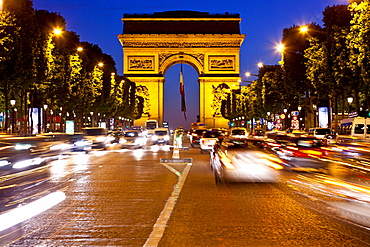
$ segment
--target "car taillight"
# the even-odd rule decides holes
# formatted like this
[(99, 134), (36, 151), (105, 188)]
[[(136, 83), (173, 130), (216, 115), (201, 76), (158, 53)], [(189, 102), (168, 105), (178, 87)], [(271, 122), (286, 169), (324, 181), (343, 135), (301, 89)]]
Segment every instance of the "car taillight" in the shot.
[(227, 157), (226, 156), (224, 153), (219, 153), (220, 159), (222, 163), (225, 167), (225, 168), (230, 169), (235, 169), (235, 166), (233, 165), (231, 160)]

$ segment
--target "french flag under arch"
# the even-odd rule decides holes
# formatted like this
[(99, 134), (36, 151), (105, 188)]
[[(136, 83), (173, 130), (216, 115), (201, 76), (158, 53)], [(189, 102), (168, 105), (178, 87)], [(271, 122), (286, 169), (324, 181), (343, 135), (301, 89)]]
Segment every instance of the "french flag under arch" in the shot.
[(185, 120), (187, 120), (186, 113), (185, 95), (184, 83), (183, 78), (182, 63), (181, 62), (180, 73), (180, 87), (181, 103), (181, 111), (184, 112), (184, 116)]

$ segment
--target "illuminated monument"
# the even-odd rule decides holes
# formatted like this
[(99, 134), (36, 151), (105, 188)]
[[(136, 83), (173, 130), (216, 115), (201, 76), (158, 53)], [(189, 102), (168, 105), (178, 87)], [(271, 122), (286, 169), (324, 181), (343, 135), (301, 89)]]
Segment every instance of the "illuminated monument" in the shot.
[(240, 33), (240, 19), (239, 14), (211, 14), (207, 12), (185, 11), (168, 11), (151, 14), (124, 14), (123, 20), (123, 33), (118, 35), (120, 41), (123, 48), (124, 75), (138, 85), (138, 93), (145, 97), (144, 113), (141, 119), (135, 121), (134, 125), (143, 125), (147, 119), (156, 119), (161, 125), (164, 119), (164, 75), (171, 66), (182, 63), (192, 66), (197, 72), (199, 76), (199, 109), (200, 121), (205, 123), (209, 127), (227, 127), (228, 120), (221, 117), (219, 106), (220, 102), (215, 102), (214, 89), (223, 83), (234, 89), (239, 83), (240, 47), (246, 35)]

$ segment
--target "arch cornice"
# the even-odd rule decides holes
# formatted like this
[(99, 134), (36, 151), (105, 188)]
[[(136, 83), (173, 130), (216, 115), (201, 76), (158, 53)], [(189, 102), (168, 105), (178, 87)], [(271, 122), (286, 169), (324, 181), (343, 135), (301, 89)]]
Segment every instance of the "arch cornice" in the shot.
[(123, 48), (141, 48), (143, 47), (148, 48), (152, 47), (157, 48), (163, 47), (170, 48), (193, 48), (197, 47), (201, 48), (228, 47), (236, 47), (240, 48), (245, 37), (245, 34), (119, 34), (118, 37)]

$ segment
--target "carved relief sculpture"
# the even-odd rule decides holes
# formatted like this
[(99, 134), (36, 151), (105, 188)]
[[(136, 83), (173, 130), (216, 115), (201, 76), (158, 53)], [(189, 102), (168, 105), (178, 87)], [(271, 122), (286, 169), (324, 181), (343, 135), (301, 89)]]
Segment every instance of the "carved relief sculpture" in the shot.
[(131, 70), (154, 70), (154, 57), (128, 57), (128, 69)]
[(235, 70), (235, 57), (233, 56), (209, 56), (209, 70)]

